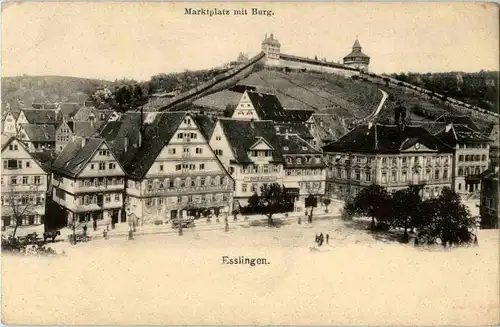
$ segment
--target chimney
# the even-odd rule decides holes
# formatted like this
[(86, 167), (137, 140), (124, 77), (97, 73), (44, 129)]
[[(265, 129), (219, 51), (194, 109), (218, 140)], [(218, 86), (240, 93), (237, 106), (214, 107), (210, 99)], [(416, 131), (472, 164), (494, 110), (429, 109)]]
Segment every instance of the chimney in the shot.
[(255, 128), (254, 124), (254, 120), (253, 117), (250, 121), (250, 125), (253, 130)]
[(452, 127), (452, 123), (448, 124), (447, 123), (445, 130), (446, 133), (450, 131)]
[(378, 150), (378, 140), (377, 129), (377, 125), (376, 123), (374, 127), (375, 131), (375, 150)]
[(87, 138), (83, 137), (81, 139), (81, 148), (83, 148), (87, 143)]
[(372, 122), (368, 122), (368, 129), (371, 129), (373, 125), (373, 123)]
[(289, 139), (289, 135), (288, 130), (286, 130), (285, 135), (285, 139), (288, 140)]
[(129, 141), (128, 137), (126, 136), (124, 139), (124, 152), (127, 152), (128, 151)]

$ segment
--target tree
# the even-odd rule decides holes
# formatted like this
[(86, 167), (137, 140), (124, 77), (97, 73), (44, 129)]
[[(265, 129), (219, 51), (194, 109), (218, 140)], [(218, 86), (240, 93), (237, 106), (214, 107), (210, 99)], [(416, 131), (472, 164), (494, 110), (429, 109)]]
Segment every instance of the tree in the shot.
[(373, 184), (363, 189), (358, 193), (353, 202), (353, 213), (366, 215), (372, 218), (370, 228), (375, 229), (375, 222), (381, 222), (387, 220), (390, 213), (390, 204), (391, 196), (384, 187), (374, 184)]
[(306, 199), (305, 200), (305, 206), (306, 208), (310, 208), (310, 211), (308, 217), (308, 222), (311, 223), (312, 223), (313, 210), (316, 206), (317, 208), (317, 197), (310, 193)]
[(248, 206), (250, 209), (253, 214), (258, 208), (260, 203), (260, 199), (258, 195), (255, 193), (254, 193), (249, 197), (248, 202)]
[(417, 223), (422, 201), (419, 193), (419, 189), (415, 187), (411, 187), (395, 192), (392, 197), (392, 204), (390, 207), (392, 208), (391, 221), (391, 226), (404, 228), (403, 242), (409, 242), (408, 228), (413, 229)]
[(328, 211), (328, 207), (331, 203), (331, 199), (327, 198), (325, 198), (323, 199), (323, 203), (325, 206), (325, 213), (326, 213), (330, 212)]
[(272, 216), (276, 213), (280, 213), (287, 203), (286, 196), (284, 187), (276, 183), (271, 184), (265, 184), (261, 186), (261, 194), (259, 197), (259, 205), (265, 215), (267, 216), (269, 225), (273, 225)]
[(6, 205), (5, 210), (2, 210), (2, 215), (7, 216), (11, 216), (13, 220), (14, 224), (14, 230), (12, 236), (14, 239), (16, 234), (18, 227), (23, 224), (23, 220), (26, 216), (31, 215), (36, 215), (35, 207), (40, 205), (40, 193), (34, 192), (36, 191), (33, 187), (27, 192), (20, 192), (16, 191), (14, 187), (10, 187), (6, 198), (3, 200)]

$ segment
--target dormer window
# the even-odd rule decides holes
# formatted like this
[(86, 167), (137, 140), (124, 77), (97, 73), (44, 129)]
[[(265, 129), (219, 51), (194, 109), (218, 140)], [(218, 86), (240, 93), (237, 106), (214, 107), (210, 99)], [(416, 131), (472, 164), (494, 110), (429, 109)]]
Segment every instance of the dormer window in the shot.
[(308, 150), (307, 149), (307, 147), (303, 146), (302, 149), (304, 151)]
[(290, 149), (287, 147), (283, 147), (283, 150), (288, 151)]

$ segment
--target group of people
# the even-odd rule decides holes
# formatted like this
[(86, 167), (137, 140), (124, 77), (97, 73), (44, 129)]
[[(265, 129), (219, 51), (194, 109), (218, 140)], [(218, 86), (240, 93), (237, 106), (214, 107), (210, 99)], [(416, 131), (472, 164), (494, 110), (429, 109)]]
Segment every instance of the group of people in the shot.
[(329, 244), (329, 234), (326, 234), (326, 238), (323, 234), (324, 233), (320, 233), (320, 235), (317, 235), (316, 233), (315, 242), (319, 245), (317, 246), (322, 246), (326, 239), (326, 244)]

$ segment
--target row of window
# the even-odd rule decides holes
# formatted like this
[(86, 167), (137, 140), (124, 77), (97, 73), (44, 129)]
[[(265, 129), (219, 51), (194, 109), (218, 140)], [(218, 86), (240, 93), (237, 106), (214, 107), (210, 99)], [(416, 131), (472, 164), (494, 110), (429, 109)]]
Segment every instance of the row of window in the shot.
[(81, 187), (90, 187), (95, 186), (93, 187), (112, 185), (123, 185), (125, 179), (121, 178), (107, 178), (102, 178), (82, 179), (78, 181), (78, 186)]
[(18, 145), (16, 144), (9, 144), (8, 150), (9, 149), (11, 151), (17, 151), (18, 149)]
[(175, 198), (173, 197), (169, 197), (165, 198), (161, 197), (157, 198), (150, 198), (146, 199), (145, 203), (147, 207), (167, 205), (169, 204), (192, 203), (202, 202), (207, 201), (211, 202), (224, 201), (228, 201), (228, 194), (203, 194), (201, 195), (197, 195), (179, 196)]
[(285, 171), (287, 176), (309, 176), (322, 175), (322, 170), (320, 169), (286, 169)]
[(484, 143), (480, 143), (482, 144), (459, 144), (459, 148), (465, 149), (469, 148), (470, 149), (475, 148), (473, 149), (487, 148), (488, 145)]
[(263, 164), (265, 165), (249, 165), (245, 167), (240, 168), (241, 175), (242, 174), (254, 174), (259, 173), (257, 174), (265, 173), (269, 173), (273, 172), (276, 173), (280, 173), (281, 169), (281, 167), (277, 165), (267, 164)]
[[(22, 169), (23, 167), (23, 161), (21, 160), (10, 159), (8, 160), (3, 160), (3, 168), (6, 169), (12, 170), (13, 169)], [(31, 166), (31, 162), (29, 161), (24, 161), (24, 167), (26, 168), (30, 168)]]
[[(82, 196), (77, 196), (77, 200), (79, 205), (99, 204), (97, 195), (86, 195)], [(108, 193), (103, 196), (103, 199), (104, 203), (119, 202), (121, 202), (122, 198), (122, 194), (120, 193)]]
[[(37, 225), (42, 223), (42, 216), (40, 215), (23, 215), (19, 221), (19, 225)], [(5, 226), (15, 226), (16, 222), (14, 218), (15, 217), (7, 216), (2, 216), (3, 224)]]
[[(177, 164), (175, 167), (176, 172), (177, 171), (184, 170), (196, 170), (196, 165), (194, 164)], [(205, 170), (205, 164), (203, 163), (198, 165), (198, 170)], [(164, 171), (164, 167), (161, 163), (160, 166), (160, 171)]]
[[(229, 185), (230, 177), (217, 176), (213, 177), (208, 176), (206, 177), (198, 177), (194, 178), (188, 177), (185, 179), (180, 178), (159, 180), (158, 179), (145, 181), (145, 185), (146, 189), (150, 190), (157, 189), (164, 189), (175, 188), (179, 187), (182, 188), (187, 187), (210, 186)], [(139, 182), (129, 181), (128, 182), (128, 187), (133, 188), (139, 188), (140, 186)]]
[[(6, 182), (8, 183), (5, 185), (41, 185), (42, 183), (42, 176), (11, 176), (10, 179), (10, 184), (8, 179)], [(4, 179), (5, 178), (1, 177), (1, 185), (4, 185)]]
[(250, 156), (253, 157), (272, 157), (273, 153), (271, 150), (251, 150), (253, 151), (249, 151)]
[(57, 135), (56, 138), (57, 141), (62, 142), (68, 142), (70, 141), (70, 137), (72, 136), (69, 135)]
[(110, 162), (108, 163), (104, 162), (100, 162), (98, 163), (91, 163), (90, 165), (90, 169), (93, 170), (97, 169), (100, 170), (107, 170), (105, 169), (111, 170), (115, 170), (117, 166), (118, 165), (114, 162)]
[[(433, 157), (435, 159), (435, 163), (438, 164), (444, 163), (445, 164), (449, 164), (449, 157), (445, 156), (426, 156), (422, 157), (416, 156), (412, 157), (405, 156), (401, 157), (382, 157), (382, 164), (386, 165), (411, 164), (422, 164), (425, 162), (426, 165), (431, 165)], [(371, 164), (374, 159), (373, 157), (353, 156), (349, 157), (344, 155), (336, 158), (330, 154), (329, 159), (330, 162), (344, 162), (350, 159), (351, 163), (364, 164)]]
[(475, 161), (487, 161), (487, 156), (483, 154), (484, 155), (480, 155), (476, 154), (477, 155), (459, 155), (458, 161), (461, 162), (466, 161), (464, 162)]
[(315, 193), (319, 192), (321, 188), (321, 182), (299, 182), (298, 184), (300, 189), (304, 189), (312, 192)]
[(458, 176), (467, 176), (472, 174), (477, 175), (481, 174), (481, 173), (487, 169), (486, 165), (482, 167), (464, 167), (466, 168), (459, 167), (458, 172)]
[[(45, 199), (43, 195), (16, 195), (18, 194), (11, 196), (1, 196), (1, 204), (4, 205), (14, 204), (17, 205), (28, 205), (30, 204), (35, 205), (39, 205), (44, 204)], [(18, 208), (18, 210), (22, 210), (25, 208)], [(12, 201), (13, 203), (10, 202)]]
[(319, 157), (314, 158), (312, 157), (297, 157), (295, 158), (289, 157), (286, 158), (287, 163), (304, 164), (313, 164), (311, 163), (320, 164), (321, 162), (321, 158)]
[(246, 111), (240, 109), (238, 110), (237, 111), (237, 115), (248, 115), (246, 116), (252, 115), (253, 110), (252, 109), (248, 110), (244, 110)]
[(197, 133), (189, 133), (183, 132), (185, 133), (178, 133), (177, 135), (177, 139), (197, 139)]
[[(372, 182), (372, 176), (371, 171), (354, 170), (356, 171), (351, 172), (351, 178), (358, 181)], [(387, 172), (383, 171), (381, 175), (382, 179), (381, 183), (394, 182), (398, 182), (398, 175), (399, 175), (397, 171)], [(449, 176), (448, 169), (444, 169), (442, 175), (440, 170), (436, 169), (433, 176), (435, 180), (448, 179)], [(348, 173), (346, 169), (336, 168), (336, 178), (342, 178), (346, 179)], [(408, 178), (408, 171), (404, 171), (400, 173), (399, 181), (406, 182)], [(431, 180), (431, 170), (427, 169), (425, 172), (425, 180)]]

